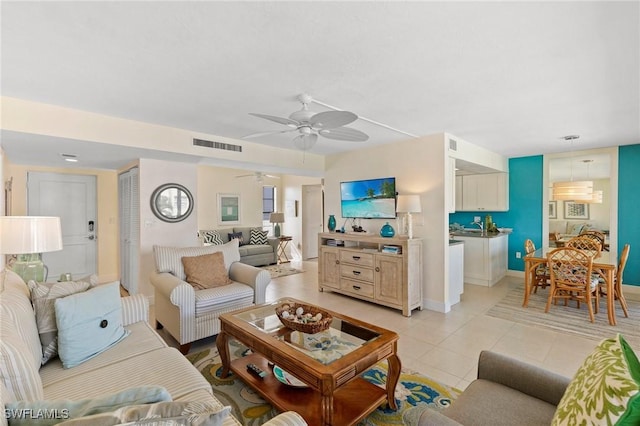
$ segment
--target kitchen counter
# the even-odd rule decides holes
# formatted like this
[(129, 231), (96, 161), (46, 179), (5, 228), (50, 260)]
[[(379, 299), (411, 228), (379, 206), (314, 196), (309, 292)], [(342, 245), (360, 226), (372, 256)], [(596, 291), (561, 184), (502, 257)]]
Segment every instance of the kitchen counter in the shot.
[(464, 244), (464, 242), (460, 240), (450, 239), (449, 242), (449, 246), (461, 244)]
[(479, 230), (475, 231), (466, 230), (464, 231), (457, 231), (452, 233), (454, 240), (462, 240), (464, 249), (464, 283), (486, 286), (493, 286), (506, 275), (508, 254), (508, 237), (511, 232), (490, 233), (486, 234)]
[(509, 235), (512, 231), (492, 232), (487, 233), (478, 229), (476, 230), (467, 229), (460, 231), (454, 231), (450, 233), (451, 236), (456, 237), (466, 237), (487, 238), (494, 238)]

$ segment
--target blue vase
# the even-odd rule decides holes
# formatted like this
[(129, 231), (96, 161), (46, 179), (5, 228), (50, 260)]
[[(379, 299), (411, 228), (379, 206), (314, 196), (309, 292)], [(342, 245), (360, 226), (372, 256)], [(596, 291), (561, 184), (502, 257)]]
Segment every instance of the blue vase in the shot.
[(395, 232), (393, 228), (389, 223), (390, 222), (385, 222), (387, 223), (383, 226), (382, 227), (380, 231), (380, 235), (383, 237), (393, 237), (395, 234)]
[(330, 215), (328, 221), (328, 228), (330, 232), (334, 232), (336, 228), (336, 220), (334, 215)]

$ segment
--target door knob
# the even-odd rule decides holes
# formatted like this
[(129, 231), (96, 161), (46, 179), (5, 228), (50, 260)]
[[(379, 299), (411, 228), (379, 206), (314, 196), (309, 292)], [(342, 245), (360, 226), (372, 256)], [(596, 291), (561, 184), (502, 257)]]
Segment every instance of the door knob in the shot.
[(90, 240), (94, 240), (95, 238), (95, 236), (93, 235), (88, 235), (90, 236), (85, 237)]

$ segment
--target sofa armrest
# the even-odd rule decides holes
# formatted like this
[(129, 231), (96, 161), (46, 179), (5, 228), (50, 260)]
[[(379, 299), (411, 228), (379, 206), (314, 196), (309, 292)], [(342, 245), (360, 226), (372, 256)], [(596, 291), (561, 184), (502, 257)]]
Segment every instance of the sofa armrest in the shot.
[(405, 425), (412, 426), (429, 426), (433, 425), (444, 426), (462, 426), (460, 423), (446, 416), (439, 411), (425, 407), (417, 406), (409, 409), (403, 415), (403, 421)]
[(483, 379), (498, 383), (554, 405), (558, 405), (571, 379), (504, 355), (489, 351), (481, 351), (478, 367), (478, 379)]
[(265, 426), (303, 426), (307, 425), (306, 421), (297, 413), (293, 411), (289, 411), (282, 413), (270, 420), (262, 424)]
[(195, 306), (195, 291), (193, 287), (170, 273), (165, 272), (163, 273), (156, 273), (151, 276), (150, 280), (156, 291), (163, 297), (171, 301), (171, 303), (182, 308), (189, 308), (191, 311)]
[(229, 271), (229, 276), (231, 280), (251, 286), (254, 290), (254, 304), (261, 304), (265, 302), (266, 296), (266, 288), (271, 281), (271, 276), (269, 272), (263, 269), (239, 262), (235, 262), (231, 264)]
[(272, 248), (275, 254), (276, 253), (277, 255), (277, 250), (280, 242), (279, 238), (272, 237), (268, 237), (270, 238), (267, 238), (268, 243)]
[(148, 323), (149, 317), (149, 302), (147, 296), (140, 294), (130, 296), (121, 298), (122, 308), (122, 321), (124, 326), (143, 321)]

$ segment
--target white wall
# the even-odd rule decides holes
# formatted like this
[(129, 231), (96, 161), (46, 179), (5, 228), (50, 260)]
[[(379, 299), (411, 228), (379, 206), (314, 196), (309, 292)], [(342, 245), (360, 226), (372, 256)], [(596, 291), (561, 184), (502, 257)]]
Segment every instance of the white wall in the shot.
[[(448, 214), (445, 205), (445, 189), (449, 187), (445, 180), (448, 157), (448, 141), (446, 148), (444, 134), (438, 134), (386, 145), (327, 157), (325, 179), (325, 224), (329, 214), (335, 214), (340, 228), (343, 221), (340, 217), (340, 194), (339, 185), (341, 181), (396, 176), (396, 189), (399, 194), (420, 194), (423, 213), (414, 215), (414, 236), (423, 240), (423, 306), (428, 309), (444, 312), (449, 311), (451, 306), (448, 294)], [(377, 234), (386, 220), (361, 220), (363, 228)], [(391, 223), (397, 231), (397, 224)]]
[[(155, 263), (153, 257), (153, 245), (170, 246), (193, 246), (198, 244), (197, 235), (197, 217), (198, 199), (197, 195), (198, 186), (196, 166), (192, 164), (146, 159), (139, 160), (140, 179), (140, 260), (139, 280), (138, 292), (153, 297), (154, 290), (150, 283), (149, 278), (155, 271)], [(193, 194), (195, 206), (191, 215), (181, 222), (171, 223), (162, 221), (153, 214), (150, 205), (150, 199), (153, 192), (157, 187), (167, 183), (176, 183), (184, 186)]]
[[(301, 252), (303, 239), (302, 226), (302, 185), (312, 185), (321, 184), (321, 179), (308, 177), (286, 175), (282, 177), (282, 188), (280, 200), (282, 203), (281, 211), (285, 212), (285, 222), (282, 228), (282, 234), (292, 236), (293, 240), (288, 244), (288, 257), (297, 260), (301, 260)], [(285, 208), (286, 201), (298, 201), (298, 217), (289, 215)]]

